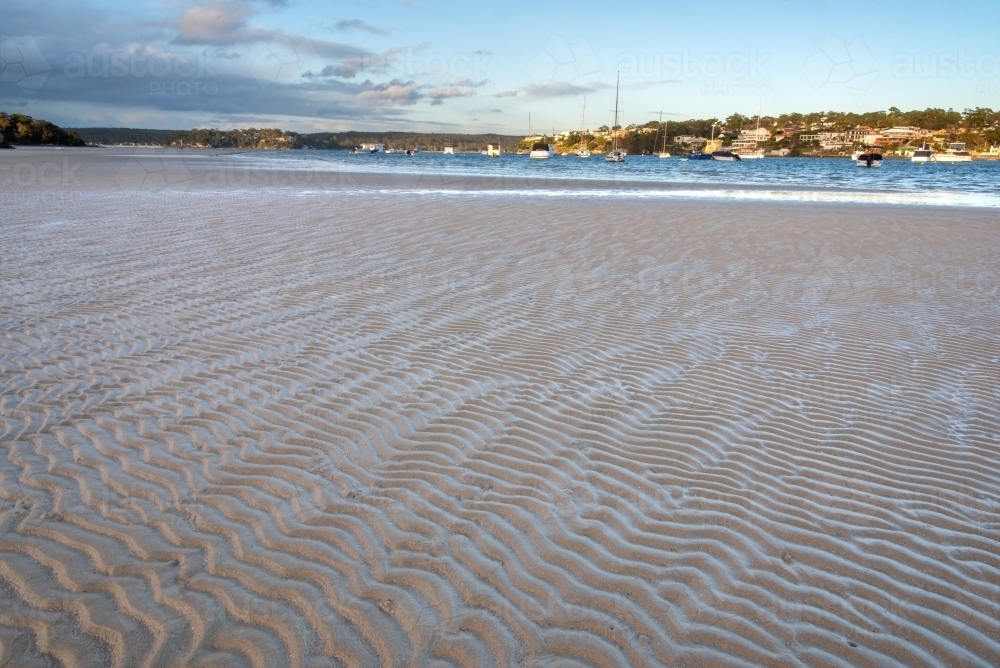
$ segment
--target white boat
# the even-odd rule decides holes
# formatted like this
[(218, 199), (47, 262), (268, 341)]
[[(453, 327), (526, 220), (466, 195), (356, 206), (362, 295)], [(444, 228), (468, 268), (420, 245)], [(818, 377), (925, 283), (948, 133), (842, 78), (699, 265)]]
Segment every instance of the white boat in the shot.
[(532, 146), (529, 157), (533, 159), (548, 159), (552, 157), (555, 152), (552, 146), (545, 142), (535, 142)]
[(858, 155), (856, 162), (856, 166), (870, 168), (878, 168), (882, 166), (883, 156), (878, 153), (863, 153)]
[(934, 161), (934, 154), (930, 146), (927, 142), (924, 142), (920, 148), (914, 152), (911, 158), (911, 162), (918, 163), (929, 163)]
[[(765, 157), (763, 149), (757, 149), (753, 151), (734, 151), (742, 160), (753, 159), (762, 159)], [(759, 132), (760, 126), (762, 102), (760, 99), (759, 104), (757, 122), (756, 128)], [(757, 135), (755, 143), (759, 140), (759, 135)]]
[(362, 144), (358, 152), (361, 153), (370, 153), (368, 154), (385, 153), (386, 151), (385, 144), (381, 143), (376, 143), (372, 144)]
[(499, 144), (495, 146), (491, 144), (489, 144), (486, 151), (484, 152), (487, 157), (500, 157), (501, 153), (500, 145)]
[[(656, 154), (658, 158), (669, 158), (672, 156), (666, 150), (666, 143), (667, 135), (665, 126), (663, 126), (662, 117), (662, 110), (660, 113), (660, 125), (663, 131), (663, 139), (662, 150)], [(654, 147), (655, 149), (656, 138), (654, 136)]]
[(968, 151), (950, 151), (946, 153), (940, 153), (934, 154), (933, 158), (934, 162), (948, 163), (971, 162), (972, 158)]
[(580, 147), (575, 152), (576, 157), (581, 158), (588, 158), (591, 156), (591, 152), (586, 147), (583, 143), (585, 124), (586, 96), (584, 97), (582, 117), (581, 120)]
[(454, 153), (454, 147), (450, 146), (445, 146), (443, 152), (445, 154), (449, 155), (453, 155)]
[(418, 149), (409, 149), (404, 152), (408, 156), (412, 156), (418, 153)]
[(614, 148), (609, 152), (605, 158), (605, 162), (625, 162), (626, 152), (618, 148), (618, 136), (620, 131), (618, 127), (618, 106), (620, 75), (619, 71), (616, 80), (616, 95), (615, 108), (614, 123), (612, 127), (612, 131), (614, 135)]

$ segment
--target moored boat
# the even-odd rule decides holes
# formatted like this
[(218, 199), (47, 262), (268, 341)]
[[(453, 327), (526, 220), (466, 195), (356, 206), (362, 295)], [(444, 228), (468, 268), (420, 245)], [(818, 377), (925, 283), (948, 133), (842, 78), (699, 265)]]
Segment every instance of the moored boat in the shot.
[(533, 159), (547, 159), (552, 157), (555, 152), (552, 146), (545, 142), (535, 142), (532, 146), (529, 157)]
[(720, 150), (710, 153), (712, 160), (728, 162), (737, 162), (741, 161), (740, 155), (727, 150)]
[(922, 147), (914, 152), (911, 158), (911, 162), (918, 163), (926, 163), (933, 162), (934, 158), (934, 153), (927, 142), (923, 142)]
[(856, 163), (857, 167), (877, 168), (882, 166), (883, 156), (878, 153), (871, 152), (867, 153), (863, 153), (857, 156)]
[(605, 158), (606, 162), (625, 162), (626, 151), (620, 149), (618, 145), (618, 136), (620, 130), (618, 126), (618, 108), (619, 94), (620, 72), (619, 72), (616, 79), (616, 91), (615, 108), (614, 123), (612, 127), (612, 132), (614, 136), (614, 148), (609, 152)]

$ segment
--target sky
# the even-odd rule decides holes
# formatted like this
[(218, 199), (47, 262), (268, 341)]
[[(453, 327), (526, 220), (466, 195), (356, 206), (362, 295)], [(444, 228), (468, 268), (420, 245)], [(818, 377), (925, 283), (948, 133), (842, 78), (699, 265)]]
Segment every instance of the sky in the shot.
[(0, 15), (0, 110), (27, 114), (68, 127), (217, 128), (274, 127), (301, 132), (375, 130), (524, 134), (537, 133), (611, 125), (618, 77), (620, 123), (676, 120), (792, 112), (981, 107), (1000, 108), (1000, 4), (994, 0), (970, 0), (949, 5), (921, 0), (843, 0), (832, 6), (798, 0), (671, 2), (572, 2), (388, 0), (337, 2), (314, 0), (77, 0), (4, 0)]

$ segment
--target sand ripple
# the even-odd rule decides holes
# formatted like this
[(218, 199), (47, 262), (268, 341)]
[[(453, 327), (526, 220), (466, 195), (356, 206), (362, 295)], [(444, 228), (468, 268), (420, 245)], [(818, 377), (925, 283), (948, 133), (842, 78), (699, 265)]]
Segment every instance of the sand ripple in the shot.
[(547, 201), (464, 197), (355, 197), (342, 193), (85, 193), (73, 202), (3, 193), (0, 371), (0, 663), (21, 666), (276, 666), (551, 665), (986, 666), (1000, 663), (1000, 318), (996, 291), (1000, 237), (994, 214), (825, 207)]

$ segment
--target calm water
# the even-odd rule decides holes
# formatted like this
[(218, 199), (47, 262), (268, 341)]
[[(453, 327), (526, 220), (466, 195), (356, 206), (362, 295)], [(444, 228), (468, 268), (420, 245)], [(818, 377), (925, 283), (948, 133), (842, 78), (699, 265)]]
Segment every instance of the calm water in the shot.
[[(663, 160), (654, 156), (629, 156), (625, 163), (606, 163), (601, 155), (585, 159), (557, 156), (548, 160), (532, 160), (523, 155), (506, 154), (495, 160), (479, 154), (444, 155), (440, 153), (352, 155), (344, 151), (297, 151), (247, 154), (248, 159), (280, 163), (282, 167), (439, 176), (490, 176), (502, 180), (490, 182), (491, 193), (503, 188), (502, 177), (606, 181), (606, 186), (587, 185), (583, 190), (573, 188), (572, 193), (588, 195), (617, 194), (634, 190), (638, 197), (719, 197), (755, 199), (802, 199), (1000, 207), (1000, 161), (983, 161), (954, 164), (919, 164), (904, 160), (886, 160), (880, 169), (857, 168), (849, 158), (769, 158), (731, 163), (712, 161), (682, 161), (675, 157)], [(661, 192), (648, 186), (656, 183), (665, 184)]]

